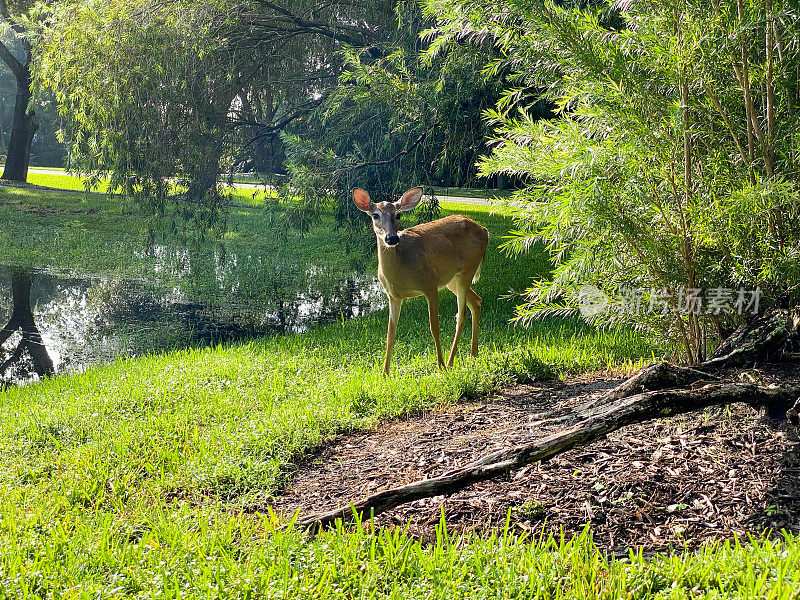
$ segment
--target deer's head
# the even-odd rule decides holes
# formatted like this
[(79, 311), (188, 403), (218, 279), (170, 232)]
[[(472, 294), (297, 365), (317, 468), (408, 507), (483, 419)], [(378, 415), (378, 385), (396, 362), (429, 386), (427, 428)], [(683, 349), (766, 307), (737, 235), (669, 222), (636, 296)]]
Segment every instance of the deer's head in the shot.
[(396, 246), (400, 240), (398, 233), (400, 213), (413, 210), (422, 197), (422, 187), (416, 187), (405, 192), (398, 201), (373, 203), (367, 191), (359, 188), (353, 190), (354, 202), (359, 209), (369, 215), (372, 221), (373, 229), (379, 242), (389, 247)]

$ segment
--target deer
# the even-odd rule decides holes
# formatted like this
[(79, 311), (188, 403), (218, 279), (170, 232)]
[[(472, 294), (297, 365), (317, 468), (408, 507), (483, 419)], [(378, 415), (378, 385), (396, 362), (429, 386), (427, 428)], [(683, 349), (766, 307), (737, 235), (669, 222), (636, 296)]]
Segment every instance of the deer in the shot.
[(457, 296), (456, 330), (446, 367), (452, 366), (457, 350), (458, 341), (464, 327), (467, 306), (471, 314), (471, 356), (477, 356), (479, 322), (482, 300), (470, 287), (478, 281), (482, 264), (488, 245), (488, 230), (463, 215), (454, 215), (400, 230), (399, 218), (402, 213), (413, 210), (422, 198), (423, 188), (415, 187), (407, 191), (395, 202), (373, 203), (368, 192), (359, 188), (352, 190), (356, 207), (369, 215), (377, 239), (378, 257), (378, 278), (388, 298), (389, 313), (383, 374), (388, 376), (398, 322), (403, 300), (423, 295), (427, 299), (430, 330), (433, 337), (439, 368), (445, 368), (441, 347), (439, 313), (439, 290), (446, 287)]

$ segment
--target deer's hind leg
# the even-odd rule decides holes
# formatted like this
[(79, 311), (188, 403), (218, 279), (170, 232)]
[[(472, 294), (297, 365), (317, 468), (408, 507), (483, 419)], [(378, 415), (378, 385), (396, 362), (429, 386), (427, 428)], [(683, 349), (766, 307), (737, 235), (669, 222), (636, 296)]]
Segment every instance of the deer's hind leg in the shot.
[[(469, 286), (463, 278), (458, 275), (446, 286), (456, 295), (457, 302), (456, 325), (455, 333), (447, 363), (447, 367), (452, 366), (457, 350), (458, 341), (465, 325), (466, 307), (469, 301), (467, 292), (471, 291)], [(474, 318), (473, 320), (473, 328), (474, 326)], [(472, 313), (472, 307), (470, 309)]]
[(478, 356), (478, 342), (479, 320), (481, 311), (482, 301), (481, 297), (476, 294), (472, 289), (467, 287), (466, 302), (470, 310), (472, 319), (471, 342), (471, 356)]

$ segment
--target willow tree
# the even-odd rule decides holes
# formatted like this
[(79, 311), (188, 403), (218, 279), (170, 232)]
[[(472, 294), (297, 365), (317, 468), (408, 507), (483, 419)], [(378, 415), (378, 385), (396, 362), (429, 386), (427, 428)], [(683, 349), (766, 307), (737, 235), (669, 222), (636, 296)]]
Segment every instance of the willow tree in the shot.
[(286, 0), (279, 2), (254, 0), (236, 4), (238, 28), (230, 32), (231, 43), (237, 47), (250, 49), (243, 63), (243, 93), (233, 119), (239, 142), (237, 159), (243, 167), (266, 173), (282, 173), (285, 169), (284, 135), (325, 103), (338, 84), (338, 78), (344, 67), (342, 52), (347, 48), (375, 47), (393, 37), (395, 29), (395, 3), (372, 0), (356, 3), (346, 0), (335, 0), (323, 4), (306, 0)]
[[(219, 224), (225, 204), (217, 183), (219, 173), (252, 158), (264, 141), (274, 140), (287, 125), (321, 103), (339, 73), (336, 52), (345, 44), (366, 44), (393, 13), (385, 4), (365, 2), (356, 7), (346, 0), (336, 0), (323, 6), (301, 0), (278, 3), (264, 0), (240, 0), (231, 3), (214, 0), (137, 0), (125, 3), (108, 0), (68, 0), (56, 6), (41, 37), (37, 84), (53, 92), (68, 123), (62, 131), (70, 151), (70, 166), (96, 178), (109, 175), (112, 189), (143, 200), (162, 214), (168, 206), (177, 206), (182, 214), (195, 216), (200, 226)], [(173, 194), (175, 180), (183, 184), (183, 196)]]
[[(362, 224), (362, 219), (353, 204), (350, 190), (354, 187), (364, 187), (381, 199), (396, 197), (411, 185), (465, 186), (486, 185), (477, 180), (475, 162), (483, 151), (490, 131), (481, 115), (497, 102), (504, 82), (503, 78), (486, 78), (482, 72), (494, 53), (491, 45), (458, 46), (431, 58), (426, 53), (429, 43), (426, 32), (432, 23), (421, 11), (416, 2), (399, 2), (395, 6), (397, 19), (381, 38), (368, 46), (350, 46), (339, 53), (343, 66), (338, 82), (318, 108), (296, 124), (285, 138), (287, 143), (287, 168), (290, 184), (304, 199), (300, 209), (290, 214), (300, 228), (315, 218), (313, 209), (333, 205), (339, 222)], [(433, 198), (414, 213), (417, 219), (428, 220), (439, 211)]]
[(618, 30), (603, 25), (598, 11), (566, 9), (551, 3), (427, 1), (428, 10), (439, 19), (441, 43), (469, 32), (491, 36), (522, 85), (546, 85), (546, 97), (558, 107), (559, 119), (534, 121), (520, 104), (502, 106), (489, 115), (496, 127), (495, 149), (481, 160), (482, 174), (515, 173), (530, 183), (512, 202), (519, 231), (508, 246), (521, 252), (539, 240), (552, 251), (556, 267), (553, 279), (534, 283), (518, 316), (523, 321), (539, 315), (575, 313), (590, 300), (583, 315), (598, 322), (621, 322), (674, 338), (689, 363), (703, 361), (709, 339), (769, 308), (790, 308), (800, 303), (800, 188), (798, 184), (798, 88), (800, 15), (789, 0), (648, 0), (613, 4), (626, 25)]

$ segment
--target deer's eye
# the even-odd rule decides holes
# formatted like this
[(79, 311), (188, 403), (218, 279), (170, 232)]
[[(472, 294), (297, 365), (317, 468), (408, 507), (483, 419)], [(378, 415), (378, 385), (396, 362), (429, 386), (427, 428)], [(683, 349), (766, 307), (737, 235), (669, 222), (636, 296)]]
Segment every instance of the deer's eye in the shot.
[(376, 222), (379, 218), (379, 215), (377, 213), (372, 215), (373, 218)]

